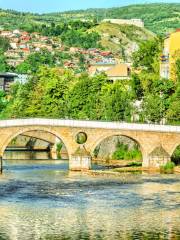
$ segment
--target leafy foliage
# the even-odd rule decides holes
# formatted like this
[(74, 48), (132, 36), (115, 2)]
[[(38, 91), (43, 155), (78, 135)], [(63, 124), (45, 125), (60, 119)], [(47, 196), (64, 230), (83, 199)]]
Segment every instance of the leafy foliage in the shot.
[(172, 160), (176, 165), (180, 165), (180, 146), (178, 146), (173, 154), (172, 159)]
[[(180, 123), (180, 83), (179, 74), (180, 70), (178, 57), (176, 61), (176, 71), (177, 79), (176, 81), (159, 78), (159, 55), (161, 42), (157, 37), (156, 42), (152, 40), (142, 44), (140, 48), (134, 56), (138, 56), (139, 61), (134, 57), (134, 72), (130, 80), (117, 81), (114, 83), (110, 82), (104, 73), (91, 77), (86, 73), (78, 75), (71, 71), (67, 70), (63, 70), (57, 66), (60, 59), (70, 58), (68, 54), (54, 54), (44, 50), (29, 56), (24, 63), (18, 66), (16, 70), (21, 73), (31, 72), (31, 76), (25, 84), (16, 83), (12, 88), (10, 93), (11, 97), (6, 105), (2, 105), (0, 117), (5, 118), (30, 117), (44, 117), (63, 118), (101, 120), (116, 121), (122, 121), (131, 122), (135, 114), (140, 118), (136, 121), (142, 122), (157, 123), (167, 122), (176, 124)], [(2, 52), (0, 56), (0, 69), (6, 70), (6, 60)], [(80, 59), (83, 67), (84, 59)], [(61, 61), (60, 66), (63, 66)]]
[(10, 70), (10, 66), (7, 64), (7, 60), (5, 56), (3, 51), (0, 49), (0, 72), (8, 72), (6, 71)]
[(156, 40), (143, 41), (140, 45), (140, 47), (138, 51), (133, 54), (133, 59), (134, 67), (142, 67), (149, 71), (151, 71), (155, 70), (154, 67), (154, 66), (158, 59), (161, 51), (160, 44), (158, 40), (159, 39), (154, 39)]
[(0, 35), (0, 51), (5, 52), (6, 51), (10, 48), (10, 44), (8, 39), (4, 37), (1, 37)]
[(5, 92), (1, 91), (0, 92), (0, 114), (7, 105), (6, 95)]
[(61, 38), (65, 45), (66, 44), (68, 46), (72, 46), (86, 48), (84, 49), (92, 48), (96, 48), (100, 47), (99, 40), (100, 42), (100, 35), (96, 32), (88, 33), (81, 30), (76, 30), (72, 29), (62, 34)]
[(39, 52), (37, 52), (29, 55), (27, 59), (24, 62), (19, 65), (17, 65), (16, 70), (19, 73), (32, 73), (37, 72), (40, 66), (49, 66), (51, 67), (56, 65), (56, 57), (52, 53), (45, 49), (43, 49)]
[(160, 167), (160, 172), (163, 173), (170, 174), (174, 173), (174, 169), (175, 165), (174, 163), (169, 161), (169, 162), (164, 165)]
[(128, 145), (122, 144), (124, 143), (119, 143), (117, 147), (117, 149), (113, 154), (112, 158), (116, 160), (140, 160), (142, 159), (142, 155), (140, 149), (139, 151), (138, 145), (136, 145), (131, 149), (128, 148)]

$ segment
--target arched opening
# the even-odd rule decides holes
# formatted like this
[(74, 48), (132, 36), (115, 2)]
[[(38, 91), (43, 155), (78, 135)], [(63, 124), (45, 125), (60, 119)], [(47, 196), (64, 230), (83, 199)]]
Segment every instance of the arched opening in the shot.
[(39, 129), (35, 129), (31, 128), (33, 129), (28, 129), (24, 131), (21, 131), (15, 134), (8, 139), (4, 147), (3, 152), (3, 159), (8, 160), (52, 160), (50, 159), (59, 160), (66, 160), (69, 158), (67, 149), (62, 139), (55, 133), (51, 131)]
[(171, 157), (171, 161), (175, 163), (174, 164), (177, 166), (180, 166), (180, 145), (178, 145), (173, 153)]
[(143, 159), (142, 154), (142, 150), (140, 144), (135, 140), (130, 137), (122, 135), (114, 135), (105, 138), (101, 140), (95, 148), (92, 155), (93, 155), (93, 161), (97, 163), (104, 163), (108, 165), (108, 164), (112, 166), (130, 166), (128, 167), (135, 166), (142, 166), (142, 161)]

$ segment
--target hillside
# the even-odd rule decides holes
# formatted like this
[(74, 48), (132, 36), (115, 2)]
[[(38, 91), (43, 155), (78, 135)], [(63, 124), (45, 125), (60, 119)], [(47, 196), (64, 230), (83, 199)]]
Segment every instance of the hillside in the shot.
[(126, 19), (137, 18), (141, 18), (145, 23), (145, 27), (151, 31), (157, 34), (164, 34), (167, 32), (172, 31), (175, 29), (180, 27), (180, 3), (174, 3), (170, 4), (166, 3), (162, 3), (158, 4), (148, 4), (132, 5), (124, 7), (104, 9), (90, 9), (83, 11), (74, 11), (56, 14), (50, 14), (56, 18), (61, 16), (62, 17), (63, 15), (70, 18), (84, 18), (89, 19), (95, 18), (99, 21), (100, 21), (105, 18), (119, 18)]
[(142, 41), (154, 38), (155, 35), (149, 31), (144, 28), (140, 28), (135, 26), (129, 25), (130, 26), (125, 25), (121, 25), (109, 23), (102, 23), (97, 26), (91, 29), (90, 31), (94, 31), (98, 32), (101, 37), (101, 41), (100, 42), (103, 47), (115, 53), (117, 53), (123, 58), (127, 58), (123, 60), (129, 60), (133, 52), (137, 50), (139, 45)]
[(73, 21), (69, 16), (69, 20), (64, 21), (63, 12), (62, 15), (55, 14), (42, 15), (27, 13), (21, 13), (14, 11), (8, 11), (0, 10), (0, 27), (5, 30), (12, 30), (19, 29), (30, 33), (34, 32), (38, 32), (42, 35), (51, 38), (57, 37), (61, 41), (64, 46), (68, 47), (72, 46), (82, 48), (101, 48), (101, 47), (105, 50), (109, 50), (119, 58), (119, 57), (126, 61), (130, 61), (132, 53), (138, 49), (138, 46), (142, 41), (153, 38), (155, 34), (144, 28), (140, 28), (132, 25), (121, 25), (109, 23), (110, 22), (104, 23), (100, 22), (98, 23), (94, 22), (78, 21), (79, 20)]
[(151, 31), (157, 34), (161, 35), (180, 27), (180, 3), (162, 3), (158, 4), (147, 4), (131, 5), (124, 7), (104, 9), (92, 9), (73, 11), (45, 14), (41, 14), (21, 13), (16, 11), (6, 10), (0, 10), (0, 27), (11, 28), (18, 28), (26, 26), (30, 30), (32, 25), (43, 24), (49, 24), (53, 22), (57, 24), (63, 21), (82, 19), (85, 20), (95, 20), (99, 22), (105, 18), (121, 18), (126, 19), (137, 18), (141, 18), (145, 23), (145, 27)]

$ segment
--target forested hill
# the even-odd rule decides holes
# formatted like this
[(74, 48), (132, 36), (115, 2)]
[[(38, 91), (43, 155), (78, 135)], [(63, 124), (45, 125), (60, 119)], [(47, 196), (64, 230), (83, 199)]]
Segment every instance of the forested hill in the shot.
[(53, 22), (59, 24), (62, 20), (66, 21), (72, 19), (78, 19), (97, 20), (98, 22), (105, 18), (121, 18), (126, 19), (137, 18), (141, 18), (145, 23), (145, 27), (151, 31), (157, 34), (164, 34), (175, 29), (180, 27), (180, 3), (174, 3), (170, 4), (166, 3), (159, 4), (150, 4), (130, 5), (125, 7), (102, 9), (92, 9), (72, 11), (55, 13), (45, 14), (40, 14), (22, 13), (15, 11), (7, 10), (0, 10), (0, 27), (11, 28), (18, 28), (22, 25), (27, 25), (30, 29), (33, 24), (47, 24)]
[[(105, 18), (121, 18), (126, 19), (137, 18), (141, 18), (145, 23), (145, 27), (153, 32), (157, 34), (163, 34), (165, 33), (173, 30), (180, 27), (180, 3), (161, 3), (159, 4), (148, 4), (132, 5), (124, 7), (104, 9), (90, 9), (83, 11), (71, 11), (63, 13), (65, 15), (71, 17), (80, 17), (91, 18), (96, 17), (99, 21)], [(53, 14), (57, 17), (58, 17), (58, 14)], [(61, 15), (62, 17), (62, 13), (58, 13)], [(54, 15), (52, 14), (51, 14), (52, 17)]]

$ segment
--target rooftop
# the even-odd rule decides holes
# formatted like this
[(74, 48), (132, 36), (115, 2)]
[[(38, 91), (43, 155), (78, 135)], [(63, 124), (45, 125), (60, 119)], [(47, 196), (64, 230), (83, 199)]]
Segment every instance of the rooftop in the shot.
[(18, 75), (14, 73), (11, 73), (7, 72), (5, 73), (0, 73), (0, 77), (17, 77)]

